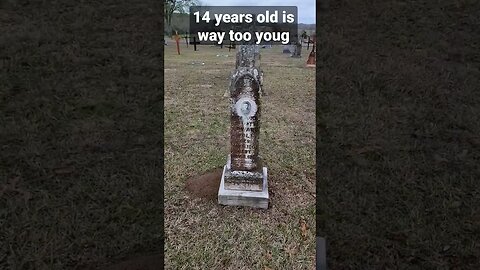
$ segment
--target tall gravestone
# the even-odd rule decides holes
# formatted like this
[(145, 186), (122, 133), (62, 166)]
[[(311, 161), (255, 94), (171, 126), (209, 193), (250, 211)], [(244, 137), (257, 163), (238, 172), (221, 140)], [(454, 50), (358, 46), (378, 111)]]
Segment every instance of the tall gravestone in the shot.
[(259, 146), (258, 142), (260, 127), (260, 115), (261, 111), (260, 100), (262, 89), (262, 72), (259, 68), (260, 54), (257, 46), (253, 45), (242, 45), (238, 47), (236, 59), (236, 68), (231, 77), (230, 92), (230, 154), (224, 168), (218, 194), (218, 203), (225, 205), (248, 206), (258, 208), (268, 208), (268, 203), (269, 197), (267, 179), (267, 168), (263, 166), (262, 160), (259, 155)]
[[(263, 72), (260, 68), (260, 63), (261, 57), (260, 50), (260, 46), (256, 45), (250, 45), (248, 46), (253, 46), (253, 61), (249, 62), (248, 65), (254, 65), (255, 69), (257, 70), (255, 75), (256, 75), (258, 80), (260, 84), (260, 88), (259, 92), (261, 96), (267, 95), (266, 94), (263, 84)], [(224, 97), (230, 97), (231, 95), (232, 90), (234, 86), (235, 78), (237, 71), (241, 64), (242, 59), (244, 53), (243, 49), (239, 49), (236, 54), (236, 60), (235, 69), (230, 75), (230, 83), (229, 88), (227, 88), (224, 94)]]

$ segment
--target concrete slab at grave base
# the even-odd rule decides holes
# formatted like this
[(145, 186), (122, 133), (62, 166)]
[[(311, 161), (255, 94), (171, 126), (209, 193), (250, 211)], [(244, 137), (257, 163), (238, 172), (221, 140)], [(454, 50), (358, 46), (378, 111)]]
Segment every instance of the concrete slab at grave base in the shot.
[(267, 177), (268, 175), (267, 168), (263, 167), (263, 191), (251, 191), (233, 190), (225, 189), (224, 177), (228, 166), (225, 166), (223, 172), (219, 189), (218, 198), (218, 203), (223, 205), (238, 206), (244, 206), (256, 208), (260, 208), (267, 209), (269, 200), (268, 187)]

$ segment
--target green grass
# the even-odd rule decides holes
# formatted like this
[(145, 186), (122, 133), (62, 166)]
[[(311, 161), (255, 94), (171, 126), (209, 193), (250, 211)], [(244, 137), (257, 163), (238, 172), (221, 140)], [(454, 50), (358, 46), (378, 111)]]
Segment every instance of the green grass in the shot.
[[(267, 210), (219, 206), (217, 202), (192, 198), (184, 187), (188, 178), (225, 165), (229, 149), (229, 101), (223, 95), (229, 84), (228, 78), (235, 65), (235, 51), (208, 46), (199, 46), (196, 52), (182, 44), (181, 55), (177, 55), (174, 43), (170, 42), (165, 51), (165, 152), (165, 228), (166, 236), (165, 261), (167, 269), (267, 269), (313, 269), (315, 250), (315, 210), (315, 185), (314, 181), (315, 165), (314, 147), (315, 141), (315, 70), (304, 68), (308, 54), (304, 49), (302, 59), (293, 59), (282, 53), (282, 48), (278, 46), (271, 49), (262, 49), (261, 66), (265, 74), (264, 84), (268, 95), (262, 98), (262, 111), (260, 137), (260, 151), (269, 171), (269, 184), (272, 208)], [(309, 228), (303, 238), (299, 221), (304, 219)], [(217, 54), (230, 56), (217, 58)], [(203, 66), (191, 63), (204, 62)]]

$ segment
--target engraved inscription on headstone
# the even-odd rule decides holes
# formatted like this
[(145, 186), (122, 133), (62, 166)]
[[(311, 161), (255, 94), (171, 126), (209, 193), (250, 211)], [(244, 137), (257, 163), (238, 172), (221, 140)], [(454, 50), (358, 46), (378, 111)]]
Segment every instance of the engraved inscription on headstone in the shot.
[(258, 140), (260, 128), (260, 121), (261, 105), (260, 100), (262, 84), (262, 71), (258, 68), (260, 57), (258, 46), (254, 45), (241, 45), (238, 49), (236, 63), (236, 68), (231, 77), (230, 92), (230, 120), (231, 124), (230, 133), (230, 154), (222, 176), (218, 199), (220, 204), (229, 205), (237, 205), (264, 208), (268, 208), (267, 168), (263, 166), (259, 153)]

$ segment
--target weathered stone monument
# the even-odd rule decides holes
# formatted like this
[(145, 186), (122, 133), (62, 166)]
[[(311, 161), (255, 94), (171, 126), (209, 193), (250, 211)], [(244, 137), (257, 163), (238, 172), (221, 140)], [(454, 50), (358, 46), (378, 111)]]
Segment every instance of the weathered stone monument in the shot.
[[(253, 46), (253, 54), (254, 52), (253, 58), (252, 65), (254, 65), (258, 72), (256, 75), (258, 80), (260, 84), (260, 89), (259, 91), (261, 96), (267, 95), (266, 94), (263, 84), (263, 72), (260, 68), (260, 63), (261, 57), (260, 50), (260, 46), (256, 45), (250, 45), (248, 46)], [(243, 52), (239, 49), (236, 54), (236, 64), (235, 69), (230, 75), (230, 83), (229, 88), (227, 88), (224, 94), (224, 97), (230, 97), (231, 95), (232, 88), (234, 87), (235, 77), (237, 70), (241, 64), (242, 53)]]
[(269, 197), (267, 179), (267, 168), (263, 166), (262, 160), (259, 155), (259, 147), (258, 142), (260, 127), (260, 114), (261, 112), (260, 99), (262, 91), (262, 72), (259, 68), (260, 55), (258, 46), (254, 45), (240, 45), (238, 49), (236, 61), (236, 68), (231, 78), (230, 91), (230, 117), (231, 121), (230, 134), (230, 154), (228, 157), (227, 163), (224, 167), (218, 194), (218, 200), (219, 204), (225, 205), (248, 206), (258, 208), (268, 208)]

